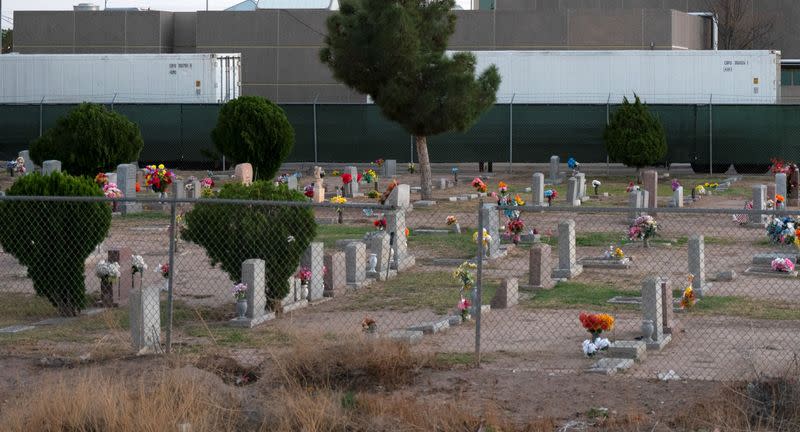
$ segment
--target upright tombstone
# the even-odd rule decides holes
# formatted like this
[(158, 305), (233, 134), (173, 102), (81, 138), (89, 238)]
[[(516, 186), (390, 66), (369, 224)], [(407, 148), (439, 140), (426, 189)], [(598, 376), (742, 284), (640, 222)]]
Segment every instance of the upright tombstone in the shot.
[(346, 261), (344, 252), (334, 252), (334, 253), (324, 255), (324, 264), (327, 271), (324, 275), (324, 285), (325, 283), (324, 294), (325, 297), (335, 297), (341, 295), (346, 287), (347, 282), (346, 273)]
[(773, 181), (772, 183), (769, 183), (765, 186), (767, 187), (766, 191), (766, 195), (767, 199), (772, 199), (774, 200), (776, 193), (776, 185)]
[(132, 290), (130, 298), (130, 325), (133, 350), (138, 353), (161, 352), (160, 339), (161, 326), (160, 319), (160, 286), (144, 286)]
[(669, 288), (669, 279), (662, 279), (661, 290), (662, 298), (661, 296), (662, 314), (662, 325), (664, 333), (667, 334), (673, 335), (677, 333), (676, 331), (679, 327), (677, 322), (674, 317), (674, 310), (672, 294), (671, 290)]
[(382, 176), (388, 179), (396, 176), (396, 169), (397, 161), (393, 159), (389, 159), (384, 161), (382, 168)]
[(672, 199), (673, 207), (681, 208), (684, 207), (683, 187), (682, 186), (678, 186), (673, 192), (673, 197)]
[[(117, 167), (117, 173), (118, 187), (122, 192), (124, 198), (136, 198), (136, 177), (138, 168), (136, 166), (129, 164), (122, 164)], [(135, 202), (119, 202), (118, 207), (123, 215), (138, 213), (142, 212), (142, 207), (141, 203)]]
[(398, 184), (392, 191), (389, 196), (386, 203), (387, 205), (402, 209), (408, 209), (411, 207), (410, 202), (410, 186), (407, 184)]
[(711, 284), (705, 281), (704, 244), (704, 235), (694, 235), (689, 237), (688, 246), (688, 265), (689, 273), (694, 276), (692, 287), (697, 296), (702, 298), (710, 289)]
[(202, 184), (198, 179), (194, 178), (187, 181), (186, 186), (188, 186), (186, 197), (192, 199), (199, 199), (202, 195)]
[(560, 167), (560, 157), (556, 155), (552, 155), (550, 159), (549, 170), (550, 178), (550, 182), (555, 185), (561, 182), (559, 171)]
[(301, 260), (301, 266), (308, 268), (311, 272), (311, 279), (309, 282), (309, 288), (308, 301), (314, 301), (323, 298), (324, 294), (324, 244), (321, 242), (310, 243)]
[(497, 258), (500, 254), (499, 214), (496, 206), (492, 204), (484, 204), (481, 209), (483, 216), (483, 223), (484, 227), (491, 239), (487, 245), (488, 251), (485, 252), (489, 258)]
[(440, 178), (438, 182), (438, 188), (439, 190), (443, 190), (447, 189), (447, 179), (445, 178)]
[(406, 211), (401, 209), (399, 210), (386, 211), (385, 216), (387, 223), (387, 231), (390, 235), (391, 247), (392, 251), (390, 263), (390, 268), (399, 271), (403, 271), (408, 268), (413, 267), (416, 263), (415, 257), (408, 252), (408, 239), (406, 235)]
[(366, 259), (367, 255), (366, 250), (366, 244), (362, 242), (350, 242), (345, 247), (346, 272), (347, 286), (351, 288), (360, 288), (364, 285), (366, 277)]
[(577, 177), (570, 177), (568, 180), (568, 187), (567, 191), (566, 200), (568, 206), (580, 206), (581, 202), (578, 195), (579, 191), (579, 186)]
[(588, 199), (588, 195), (586, 193), (586, 184), (585, 173), (580, 172), (575, 175), (576, 180), (577, 178), (578, 194), (578, 199), (581, 200)]
[[(753, 206), (753, 211), (762, 210), (766, 209), (766, 185), (756, 185), (752, 187), (753, 200), (752, 198)], [(760, 228), (764, 228), (767, 223), (767, 215), (763, 214), (749, 214), (749, 226)]]
[(377, 256), (377, 262), (374, 271), (367, 271), (367, 277), (373, 279), (386, 280), (389, 275), (390, 269), (389, 270), (390, 241), (390, 236), (385, 232), (379, 232), (370, 236), (368, 241), (369, 253)]
[(642, 196), (638, 190), (634, 190), (629, 193), (628, 198), (629, 204), (629, 208), (628, 217), (631, 221), (639, 216), (641, 206)]
[(316, 203), (321, 203), (325, 201), (325, 190), (322, 179), (321, 174), (321, 167), (315, 165), (314, 170), (314, 179), (313, 202)]
[(292, 174), (287, 177), (287, 186), (289, 190), (297, 190), (298, 186), (298, 179), (296, 175)]
[(113, 293), (113, 304), (123, 306), (128, 303), (132, 286), (132, 282), (133, 276), (131, 272), (132, 266), (132, 258), (131, 249), (124, 247), (116, 247), (108, 249), (107, 256), (108, 262), (119, 263), (120, 267), (120, 276), (117, 280), (117, 288)]
[(234, 176), (241, 184), (246, 185), (251, 185), (253, 181), (253, 169), (251, 163), (242, 163), (235, 166), (234, 171)]
[(239, 327), (253, 327), (275, 317), (274, 313), (266, 313), (267, 300), (266, 295), (266, 276), (265, 261), (261, 259), (248, 259), (242, 263), (241, 267), (242, 281), (247, 287), (246, 297), (247, 301), (247, 309), (244, 320), (236, 318), (230, 321), (230, 324)]
[(506, 309), (517, 305), (519, 297), (519, 292), (518, 279), (514, 278), (502, 279), (501, 284), (491, 301), (491, 309)]
[(662, 293), (662, 279), (657, 277), (649, 277), (644, 282), (642, 288), (642, 305), (643, 319), (652, 322), (653, 326), (653, 333), (650, 335), (643, 335), (648, 349), (660, 350), (671, 340), (671, 336), (664, 333), (664, 315)]
[(48, 175), (54, 172), (61, 172), (61, 162), (57, 160), (47, 160), (43, 161), (42, 168), (42, 175)]
[[(800, 197), (800, 191), (798, 187), (792, 187), (788, 193), (787, 200), (787, 206), (790, 199), (794, 200), (793, 206), (798, 204), (796, 200)], [(800, 173), (797, 169), (793, 169), (790, 173), (788, 177), (788, 183), (796, 185), (800, 185)]]
[(658, 175), (657, 171), (653, 170), (647, 170), (642, 173), (643, 181), (644, 185), (644, 189), (647, 193), (648, 199), (645, 204), (645, 207), (653, 209), (653, 208), (657, 208), (658, 194)]
[(18, 157), (22, 157), (24, 161), (24, 165), (26, 170), (26, 174), (31, 174), (35, 171), (35, 166), (31, 158), (30, 159), (29, 151), (27, 150), (23, 150), (18, 153)]
[(186, 181), (182, 179), (174, 179), (171, 185), (172, 192), (174, 193), (176, 199), (185, 199), (187, 196), (186, 185)]
[(553, 278), (566, 279), (570, 279), (577, 276), (582, 273), (583, 269), (582, 265), (578, 264), (576, 258), (576, 248), (575, 221), (570, 219), (560, 222), (558, 226), (558, 245), (559, 259), (558, 268), (554, 269), (552, 273)]
[(358, 171), (356, 167), (352, 166), (347, 166), (343, 172), (351, 175), (351, 179), (350, 183), (344, 185), (344, 193), (345, 197), (351, 198), (360, 196), (359, 191), (359, 185), (357, 180), (358, 176)]
[(646, 190), (641, 190), (639, 191), (640, 197), (640, 210), (639, 215), (647, 214), (646, 210), (645, 212), (641, 210), (649, 207), (649, 202), (650, 196), (648, 191)]
[(550, 245), (543, 243), (533, 244), (530, 250), (529, 263), (529, 289), (549, 289), (553, 288), (554, 284), (550, 275), (551, 259), (552, 254)]
[(543, 173), (534, 173), (532, 179), (532, 189), (531, 187), (532, 195), (531, 206), (545, 206), (544, 193), (544, 184), (545, 182)]
[[(784, 173), (776, 173), (775, 176), (775, 195), (781, 195), (785, 198), (788, 198), (787, 194), (787, 175)], [(774, 196), (769, 196), (768, 199), (774, 199)]]
[(106, 172), (105, 174), (108, 182), (111, 183), (118, 184), (117, 175), (117, 173), (115, 172)]

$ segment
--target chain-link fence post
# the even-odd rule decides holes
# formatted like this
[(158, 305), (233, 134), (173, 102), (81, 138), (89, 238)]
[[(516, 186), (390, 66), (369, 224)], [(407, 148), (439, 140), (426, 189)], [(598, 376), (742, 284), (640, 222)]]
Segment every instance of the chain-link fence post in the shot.
[(476, 286), (476, 295), (474, 300), (474, 304), (476, 320), (475, 343), (475, 360), (476, 366), (480, 366), (481, 340), (481, 313), (482, 303), (481, 299), (482, 293), (482, 272), (484, 252), (484, 243), (483, 239), (484, 225), (483, 209), (484, 203), (481, 199), (478, 208), (477, 246), (477, 255), (476, 259), (477, 263)]
[(174, 264), (175, 246), (176, 237), (178, 228), (176, 219), (177, 209), (177, 193), (173, 193), (170, 208), (170, 228), (168, 231), (170, 236), (168, 258), (168, 285), (167, 308), (166, 321), (167, 319), (166, 330), (166, 354), (171, 353), (173, 314), (173, 294), (174, 286), (173, 282), (175, 270)]

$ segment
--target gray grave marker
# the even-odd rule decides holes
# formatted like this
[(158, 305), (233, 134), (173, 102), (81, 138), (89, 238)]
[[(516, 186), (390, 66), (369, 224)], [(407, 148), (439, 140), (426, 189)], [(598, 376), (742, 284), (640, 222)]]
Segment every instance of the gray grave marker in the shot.
[(566, 197), (566, 201), (568, 206), (580, 206), (581, 203), (578, 196), (579, 190), (578, 179), (575, 177), (570, 177), (568, 180), (568, 187)]
[(534, 173), (532, 177), (532, 186), (531, 190), (532, 194), (532, 199), (530, 205), (535, 206), (545, 206), (544, 191), (544, 174), (540, 173)]
[(662, 291), (663, 279), (656, 277), (649, 277), (644, 282), (642, 288), (642, 303), (643, 319), (652, 321), (654, 329), (652, 336), (652, 341), (647, 341), (647, 348), (659, 350), (663, 348), (671, 339), (671, 335), (665, 335), (663, 326), (664, 318)]
[(61, 162), (57, 160), (47, 160), (43, 162), (42, 171), (42, 175), (48, 175), (54, 172), (61, 172)]
[(334, 252), (334, 253), (324, 255), (324, 264), (327, 269), (324, 279), (325, 285), (324, 296), (329, 297), (334, 297), (342, 294), (347, 285), (346, 270), (346, 261), (344, 252)]
[(575, 225), (575, 220), (566, 220), (559, 223), (558, 228), (558, 243), (559, 261), (558, 268), (552, 271), (553, 278), (557, 278), (570, 279), (582, 273), (583, 267), (576, 262)]
[(321, 242), (311, 242), (304, 254), (301, 261), (301, 265), (309, 269), (312, 274), (309, 284), (309, 290), (308, 301), (314, 301), (323, 298), (324, 294), (324, 278), (323, 274), (324, 258), (324, 244)]
[(366, 244), (359, 242), (350, 242), (345, 246), (346, 264), (346, 270), (347, 286), (353, 288), (359, 288), (363, 286), (366, 278)]
[[(766, 210), (766, 185), (756, 185), (752, 187), (753, 201), (753, 210)], [(761, 214), (751, 214), (749, 217), (749, 226), (754, 227), (764, 228), (766, 224), (767, 215)]]
[[(118, 166), (117, 171), (118, 188), (122, 191), (124, 198), (136, 198), (136, 179), (137, 167), (130, 164), (122, 164)], [(119, 202), (118, 207), (123, 215), (138, 213), (142, 212), (142, 207), (141, 203), (135, 202)]]
[(150, 286), (148, 287), (142, 287), (132, 290), (130, 298), (130, 324), (133, 350), (137, 352), (161, 352), (160, 339), (160, 286)]
[(692, 287), (698, 297), (702, 298), (709, 290), (712, 284), (705, 282), (704, 248), (704, 235), (694, 235), (689, 237), (688, 248), (688, 263), (689, 273), (694, 276)]
[(519, 297), (518, 288), (518, 280), (515, 278), (509, 278), (507, 279), (503, 279), (491, 302), (492, 309), (504, 309), (514, 307), (518, 302)]
[(529, 289), (548, 289), (553, 288), (554, 284), (551, 278), (550, 273), (552, 250), (550, 245), (541, 243), (532, 246), (530, 250), (529, 261)]
[(247, 310), (244, 319), (234, 319), (230, 321), (231, 325), (242, 327), (253, 327), (275, 317), (274, 313), (266, 313), (266, 298), (265, 283), (266, 285), (265, 261), (260, 259), (248, 259), (241, 264), (242, 283), (247, 284), (247, 290), (246, 294), (247, 302)]
[(560, 166), (560, 156), (553, 155), (550, 159), (549, 171), (551, 184), (556, 184), (560, 183), (560, 176), (559, 172)]

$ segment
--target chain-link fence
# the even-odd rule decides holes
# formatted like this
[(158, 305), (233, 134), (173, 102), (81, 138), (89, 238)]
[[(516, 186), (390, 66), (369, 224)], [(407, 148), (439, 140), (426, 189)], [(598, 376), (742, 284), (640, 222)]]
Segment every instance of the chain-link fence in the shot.
[[(300, 334), (313, 333), (333, 338), (360, 333), (414, 344), (416, 350), (463, 355), (493, 367), (550, 371), (593, 371), (652, 377), (672, 373), (685, 378), (726, 380), (784, 371), (795, 361), (800, 315), (798, 303), (796, 228), (786, 212), (688, 208), (650, 209), (618, 207), (528, 206), (500, 207), (482, 203), (474, 195), (445, 204), (412, 208), (382, 205), (220, 200), (160, 200), (51, 197), (0, 197), (3, 251), (0, 255), (0, 348), (4, 352), (121, 356), (136, 352), (170, 352), (191, 357), (221, 351), (246, 365), (259, 366), (265, 352), (290, 345)], [(486, 242), (478, 242), (477, 233), (485, 230)]]

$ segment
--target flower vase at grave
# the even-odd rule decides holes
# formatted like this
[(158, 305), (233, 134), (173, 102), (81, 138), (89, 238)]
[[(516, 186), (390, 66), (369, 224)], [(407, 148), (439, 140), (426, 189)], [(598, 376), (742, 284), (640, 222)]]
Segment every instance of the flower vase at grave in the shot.
[(591, 343), (597, 343), (595, 342), (599, 339), (602, 332), (600, 331), (590, 331), (590, 335), (591, 335), (590, 339)]
[(652, 335), (655, 329), (654, 325), (652, 320), (643, 320), (641, 326), (642, 335), (643, 339), (647, 344), (653, 342)]
[(305, 299), (308, 297), (309, 293), (309, 282), (308, 280), (305, 280), (301, 281), (301, 299)]
[(244, 319), (247, 311), (247, 299), (239, 299), (236, 303), (236, 313), (237, 319)]
[(369, 256), (369, 272), (375, 273), (376, 271), (376, 266), (378, 261), (377, 254), (373, 253), (372, 252)]
[(521, 239), (521, 236), (518, 234), (514, 234), (512, 240), (512, 241), (514, 245), (518, 245)]
[(453, 231), (457, 234), (461, 234), (461, 229), (459, 223), (454, 224), (454, 225)]
[(337, 213), (338, 213), (337, 220), (338, 224), (343, 224), (343, 212), (340, 210), (338, 210)]

